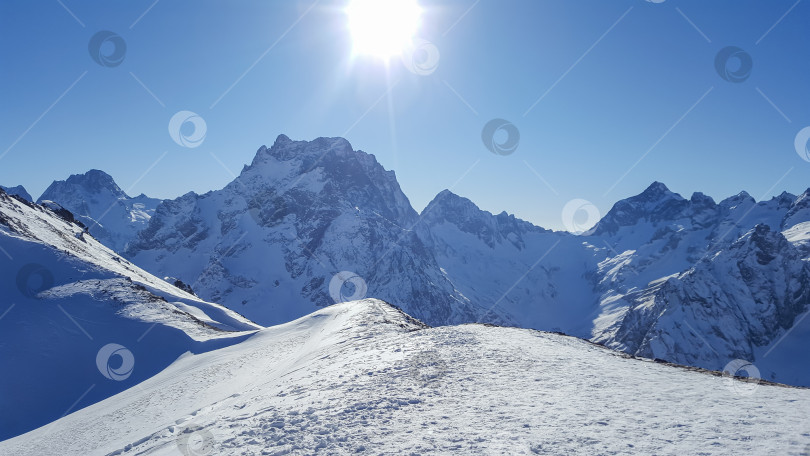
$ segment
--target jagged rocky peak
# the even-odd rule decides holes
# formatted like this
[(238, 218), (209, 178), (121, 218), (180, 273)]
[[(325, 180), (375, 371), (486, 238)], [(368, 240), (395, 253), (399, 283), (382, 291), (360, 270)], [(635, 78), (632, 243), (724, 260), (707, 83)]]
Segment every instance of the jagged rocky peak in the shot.
[(682, 199), (678, 194), (671, 191), (669, 189), (664, 183), (658, 181), (654, 181), (636, 198), (640, 200), (655, 201), (672, 198)]
[(462, 231), (477, 236), (491, 247), (505, 238), (520, 249), (523, 245), (522, 236), (529, 232), (545, 232), (545, 230), (505, 212), (495, 215), (476, 206), (471, 200), (457, 195), (448, 190), (443, 190), (430, 202), (422, 212), (422, 218), (428, 226), (435, 226), (445, 223), (453, 225)]
[(668, 220), (683, 215), (683, 211), (689, 206), (690, 201), (685, 199), (680, 195), (669, 190), (663, 183), (655, 181), (641, 193), (635, 196), (618, 201), (592, 231), (595, 235), (615, 233), (620, 227), (634, 225), (644, 220), (651, 222), (657, 222), (663, 220)]
[(438, 193), (422, 212), (423, 218), (436, 221), (441, 220), (446, 220), (454, 223), (472, 217), (481, 215), (481, 210), (470, 200), (455, 194), (449, 190), (445, 189)]
[(713, 198), (701, 192), (694, 192), (689, 201), (694, 205), (698, 207), (714, 207), (716, 204)]
[(145, 227), (161, 200), (141, 195), (132, 199), (119, 187), (111, 176), (104, 171), (93, 169), (83, 174), (75, 174), (62, 181), (54, 181), (39, 198), (37, 202), (53, 201), (71, 212), (88, 227), (91, 234), (108, 247), (117, 252), (122, 252), (129, 241), (133, 239), (138, 231)]
[(255, 210), (263, 211), (263, 204), (256, 197), (282, 205), (292, 210), (293, 206), (310, 205), (320, 205), (327, 201), (332, 209), (345, 208), (361, 210), (371, 209), (393, 219), (415, 221), (416, 214), (400, 187), (394, 172), (385, 169), (373, 155), (353, 148), (347, 140), (339, 137), (331, 138), (322, 137), (309, 141), (295, 141), (283, 134), (278, 136), (270, 148), (263, 146), (259, 148), (251, 164), (245, 167), (239, 177), (227, 187), (245, 195)]
[(786, 191), (783, 191), (780, 195), (773, 197), (772, 200), (777, 202), (781, 206), (789, 206), (793, 204), (796, 200), (797, 196)]
[(15, 195), (20, 197), (26, 200), (26, 201), (33, 202), (33, 198), (22, 185), (19, 185), (11, 187), (7, 187), (0, 185), (0, 190), (4, 191), (10, 195)]
[(731, 209), (735, 208), (743, 204), (756, 204), (755, 199), (749, 194), (745, 191), (742, 191), (736, 195), (727, 198), (723, 200), (719, 204), (720, 206)]
[(54, 181), (43, 194), (39, 200), (51, 199), (56, 201), (69, 187), (75, 191), (80, 189), (92, 194), (98, 194), (106, 191), (118, 197), (128, 198), (125, 192), (117, 185), (112, 177), (103, 171), (95, 169), (92, 169), (83, 174), (76, 174), (69, 176), (66, 181)]
[(781, 225), (782, 229), (788, 229), (800, 223), (805, 223), (810, 221), (810, 187), (800, 195), (796, 197), (785, 215)]
[(326, 158), (329, 154), (341, 156), (351, 155), (356, 152), (345, 138), (339, 137), (320, 137), (310, 141), (295, 141), (283, 134), (280, 134), (269, 149), (264, 145), (259, 148), (251, 166), (267, 161), (270, 158), (274, 158), (279, 161), (287, 161), (293, 159), (301, 160), (313, 166), (316, 161)]

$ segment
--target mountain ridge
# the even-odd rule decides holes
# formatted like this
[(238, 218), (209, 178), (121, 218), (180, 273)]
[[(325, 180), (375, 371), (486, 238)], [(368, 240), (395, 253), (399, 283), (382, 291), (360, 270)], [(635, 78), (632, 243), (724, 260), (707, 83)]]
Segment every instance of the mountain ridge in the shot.
[[(703, 261), (722, 255), (760, 224), (783, 236), (787, 243), (779, 244), (784, 258), (810, 259), (810, 190), (798, 196), (786, 192), (758, 203), (745, 191), (719, 201), (695, 191), (688, 200), (656, 180), (639, 194), (618, 201), (592, 229), (581, 235), (547, 230), (509, 214), (484, 211), (468, 199), (443, 189), (419, 214), (413, 209), (391, 170), (385, 170), (372, 155), (352, 148), (344, 138), (318, 138), (312, 141), (294, 141), (280, 134), (270, 148), (263, 145), (237, 178), (223, 188), (200, 195), (193, 192), (161, 203), (147, 224), (128, 245), (124, 255), (159, 276), (178, 277), (206, 299), (220, 302), (264, 324), (281, 323), (342, 299), (372, 296), (397, 304), (416, 317), (434, 325), (482, 322), (561, 331), (635, 353), (640, 348), (623, 344), (618, 328), (647, 318), (637, 299), (654, 296), (668, 279), (688, 272)], [(721, 286), (728, 288), (767, 286), (754, 280), (768, 265), (755, 263), (751, 274), (734, 276)], [(730, 350), (695, 365), (712, 369), (736, 351)], [(686, 337), (673, 323), (659, 329), (660, 337)], [(721, 316), (735, 321), (727, 329), (746, 322), (732, 305)], [(810, 374), (776, 373), (782, 375), (810, 384)], [(765, 354), (752, 349), (745, 353), (761, 358)]]

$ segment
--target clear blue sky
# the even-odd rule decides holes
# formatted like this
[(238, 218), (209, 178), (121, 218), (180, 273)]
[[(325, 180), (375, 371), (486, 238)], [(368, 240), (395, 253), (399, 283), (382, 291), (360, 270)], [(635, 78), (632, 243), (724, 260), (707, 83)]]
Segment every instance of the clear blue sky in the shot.
[[(797, 194), (810, 186), (810, 165), (793, 150), (796, 133), (810, 124), (810, 2), (717, 0), (647, 2), (642, 0), (538, 0), (420, 1), (425, 11), (419, 36), (435, 44), (441, 55), (437, 69), (425, 77), (411, 73), (397, 59), (386, 66), (379, 59), (354, 56), (342, 1), (146, 1), (6, 0), (0, 6), (0, 184), (25, 186), (36, 198), (51, 181), (96, 168), (109, 172), (128, 193), (173, 198), (190, 190), (202, 192), (223, 187), (236, 174), (262, 144), (270, 144), (282, 132), (295, 139), (345, 135), (355, 147), (374, 154), (386, 168), (395, 170), (404, 191), (418, 211), (446, 187), (491, 211), (505, 210), (545, 227), (562, 228), (560, 213), (567, 200), (590, 199), (604, 214), (616, 200), (639, 192), (656, 179), (688, 197), (694, 191), (704, 191), (718, 200), (746, 189), (755, 199), (788, 190)], [(198, 148), (180, 148), (167, 133), (168, 120), (180, 110), (196, 111), (207, 123), (207, 137)], [(508, 119), (521, 131), (517, 152), (503, 157), (487, 151), (481, 140), (481, 129), (492, 118)], [(91, 60), (87, 43), (100, 29), (115, 32), (127, 43), (126, 55), (120, 66), (104, 67)], [(727, 82), (715, 71), (715, 54), (731, 44), (750, 54), (754, 67), (744, 83)], [(131, 186), (160, 158), (136, 185)]]

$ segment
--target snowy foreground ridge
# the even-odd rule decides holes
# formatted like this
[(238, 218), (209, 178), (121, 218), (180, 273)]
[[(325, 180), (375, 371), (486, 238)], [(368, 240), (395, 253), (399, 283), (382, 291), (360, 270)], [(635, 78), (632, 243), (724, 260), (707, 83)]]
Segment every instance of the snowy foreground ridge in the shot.
[(207, 353), (183, 356), (159, 374), (128, 390), (19, 437), (0, 443), (0, 454), (164, 455), (191, 454), (232, 455), (279, 454), (668, 454), (746, 454), (801, 455), (810, 444), (810, 390), (751, 383), (631, 358), (572, 337), (528, 330), (478, 325), (429, 328), (381, 301), (370, 299), (331, 306), (292, 322), (258, 331), (246, 341)]

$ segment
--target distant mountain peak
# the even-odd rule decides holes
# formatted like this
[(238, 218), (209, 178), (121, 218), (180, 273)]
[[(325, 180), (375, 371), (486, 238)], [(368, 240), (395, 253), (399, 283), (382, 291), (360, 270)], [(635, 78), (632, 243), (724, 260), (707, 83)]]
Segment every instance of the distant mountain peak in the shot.
[(732, 208), (737, 206), (743, 203), (748, 203), (755, 204), (756, 202), (754, 198), (749, 194), (745, 191), (742, 191), (737, 194), (733, 196), (727, 198), (723, 200), (718, 204), (725, 207)]
[(104, 189), (108, 190), (114, 194), (119, 194), (124, 197), (128, 197), (124, 191), (119, 187), (111, 176), (105, 172), (97, 169), (92, 169), (83, 174), (75, 174), (70, 176), (66, 182), (71, 185), (78, 185), (92, 191), (98, 191)]
[(669, 198), (684, 199), (679, 195), (669, 190), (669, 188), (664, 184), (658, 181), (655, 181), (647, 187), (643, 192), (635, 197), (636, 199), (653, 200), (659, 200)]
[(31, 196), (27, 191), (22, 185), (11, 187), (7, 187), (0, 185), (0, 189), (1, 189), (10, 195), (15, 195), (20, 197), (26, 200), (26, 201), (33, 202), (33, 198)]
[(143, 195), (133, 198), (129, 197), (115, 182), (113, 178), (105, 172), (97, 169), (92, 169), (83, 174), (73, 174), (63, 181), (54, 181), (39, 198), (37, 202), (54, 201), (72, 213), (87, 226), (94, 237), (115, 251), (123, 251), (128, 241), (134, 237), (138, 230), (146, 225), (160, 201)]
[(616, 232), (622, 226), (634, 225), (642, 220), (655, 222), (671, 218), (682, 212), (689, 203), (680, 195), (669, 190), (667, 186), (660, 182), (655, 181), (640, 194), (618, 201), (596, 226), (592, 233), (597, 235)]
[(716, 204), (713, 198), (701, 192), (694, 192), (689, 200), (694, 204), (702, 206), (713, 206)]

